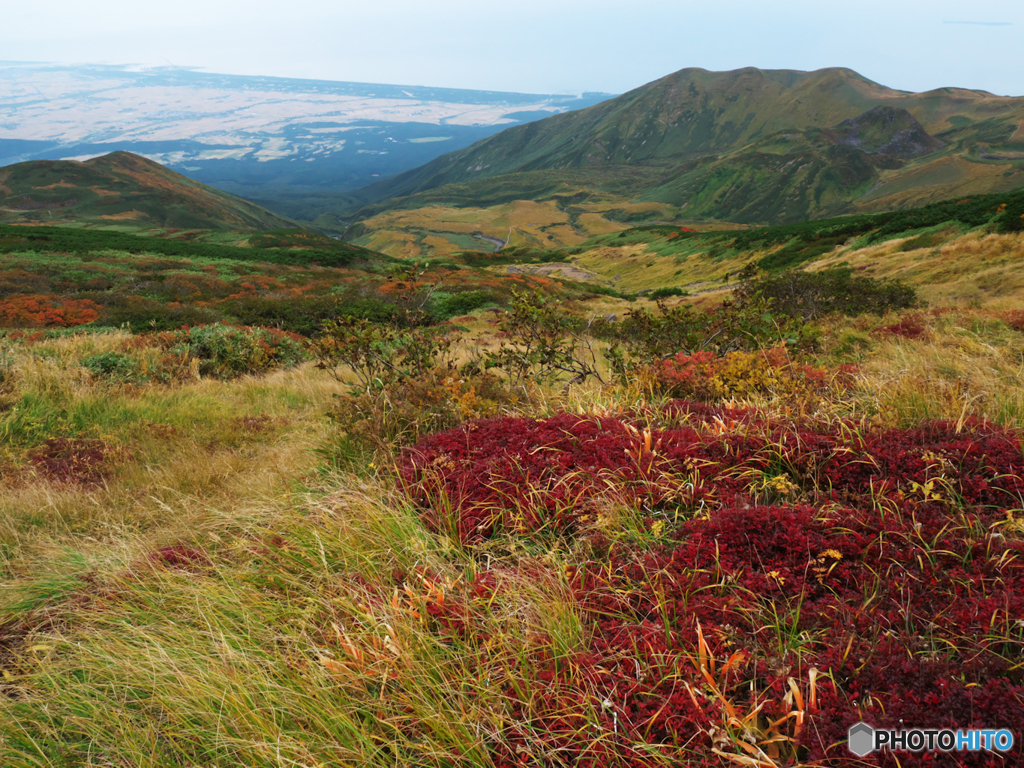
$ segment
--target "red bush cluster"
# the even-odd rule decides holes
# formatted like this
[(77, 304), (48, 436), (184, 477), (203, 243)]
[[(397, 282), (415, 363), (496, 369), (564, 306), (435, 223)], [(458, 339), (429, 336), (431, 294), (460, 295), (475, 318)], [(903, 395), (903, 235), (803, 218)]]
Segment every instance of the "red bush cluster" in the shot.
[(450, 506), (458, 511), (456, 520), (448, 521), (427, 513), (433, 526), (453, 524), (464, 541), (479, 541), (506, 527), (525, 532), (549, 528), (557, 531), (574, 530), (590, 510), (604, 479), (614, 479), (614, 491), (619, 494), (622, 483), (638, 479), (637, 467), (624, 456), (637, 442), (620, 420), (612, 418), (584, 420), (567, 414), (547, 419), (484, 419), (429, 437), (404, 455), (403, 474), (414, 496), (430, 510)]
[(186, 570), (208, 566), (211, 561), (208, 554), (204, 550), (188, 544), (176, 543), (161, 548), (149, 554), (147, 560), (151, 565)]
[[(763, 702), (761, 725), (790, 711), (783, 698), (795, 685), (804, 692), (806, 723), (786, 726), (803, 760), (852, 765), (844, 740), (849, 726), (862, 719), (877, 727), (1002, 728), (1024, 735), (1024, 570), (1020, 515), (1024, 490), (1020, 437), (990, 425), (935, 422), (910, 430), (867, 429), (852, 423), (783, 425), (746, 411), (678, 402), (660, 416), (660, 427), (647, 430), (621, 419), (560, 415), (544, 420), (501, 418), (478, 421), (429, 437), (403, 456), (402, 477), (431, 525), (456, 531), (469, 544), (506, 531), (534, 534), (550, 532), (585, 538), (568, 576), (590, 638), (585, 650), (560, 658), (538, 643), (530, 674), (537, 684), (527, 695), (509, 683), (512, 727), (493, 756), (500, 767), (536, 763), (541, 748), (575, 765), (649, 765), (650, 757), (638, 745), (666, 754), (689, 743), (695, 765), (721, 765), (710, 749), (722, 731), (727, 705), (744, 714)], [(630, 504), (641, 511), (649, 530), (648, 538), (612, 540), (592, 523), (602, 504)], [(1020, 760), (1020, 746), (1007, 755), (990, 752), (916, 755), (923, 765), (1004, 766)], [(716, 692), (697, 669), (698, 625), (715, 658), (734, 662)], [(473, 630), (464, 603), (444, 631)], [(893, 767), (907, 755), (872, 754), (866, 763)]]
[(45, 339), (47, 334), (43, 331), (34, 331), (30, 333), (23, 331), (10, 331), (6, 336), (9, 340), (16, 341), (21, 341), (25, 346), (29, 346)]
[[(630, 657), (630, 663), (606, 668), (602, 687), (628, 691), (634, 702), (666, 697), (665, 683), (676, 671), (665, 663), (693, 650), (694, 620), (700, 622), (722, 659), (740, 649), (748, 660), (742, 676), (776, 702), (785, 694), (787, 677), (806, 681), (812, 667), (829, 675), (817, 688), (817, 704), (803, 738), (807, 759), (835, 761), (850, 757), (842, 743), (849, 726), (862, 719), (878, 727), (1006, 727), (1019, 734), (1024, 726), (1024, 677), (1018, 667), (1022, 633), (1016, 622), (1024, 607), (1020, 543), (986, 535), (974, 542), (939, 503), (921, 502), (888, 512), (842, 509), (826, 512), (805, 506), (729, 507), (713, 511), (707, 521), (689, 521), (665, 544), (645, 553), (613, 547), (607, 563), (580, 568), (576, 575), (577, 593), (587, 607), (598, 658)], [(630, 723), (638, 730), (670, 737), (658, 718), (641, 718)], [(689, 724), (691, 734), (722, 718), (712, 708)], [(932, 765), (1004, 764), (997, 755), (959, 763), (937, 759)], [(646, 671), (644, 686), (627, 667), (634, 663)]]
[(674, 239), (685, 233), (694, 233), (697, 231), (688, 227), (679, 227), (677, 232), (675, 232), (668, 234), (666, 239)]
[(85, 299), (75, 300), (52, 295), (38, 295), (16, 294), (0, 300), (0, 327), (13, 328), (68, 327), (89, 323), (97, 319), (99, 307), (96, 303)]

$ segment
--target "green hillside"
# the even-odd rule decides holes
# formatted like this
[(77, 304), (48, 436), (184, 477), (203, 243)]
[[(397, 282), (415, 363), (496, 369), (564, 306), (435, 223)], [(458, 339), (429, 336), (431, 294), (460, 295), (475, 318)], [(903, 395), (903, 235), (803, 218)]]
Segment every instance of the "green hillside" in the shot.
[(956, 194), (1000, 192), (1022, 186), (1024, 98), (999, 97), (982, 91), (943, 89), (917, 94), (886, 88), (844, 68), (805, 72), (747, 69), (726, 72), (685, 69), (594, 107), (517, 127), (361, 191), (363, 220), (393, 208), (418, 208), (428, 204), (495, 205), (517, 199), (543, 200), (566, 194), (597, 194), (685, 207), (687, 219), (717, 218), (747, 223), (788, 222), (818, 216), (919, 205)]
[(116, 152), (87, 161), (33, 161), (0, 168), (0, 223), (65, 223), (69, 222), (195, 229), (267, 230), (295, 225), (291, 222), (243, 199), (201, 184), (142, 157), (126, 152)]

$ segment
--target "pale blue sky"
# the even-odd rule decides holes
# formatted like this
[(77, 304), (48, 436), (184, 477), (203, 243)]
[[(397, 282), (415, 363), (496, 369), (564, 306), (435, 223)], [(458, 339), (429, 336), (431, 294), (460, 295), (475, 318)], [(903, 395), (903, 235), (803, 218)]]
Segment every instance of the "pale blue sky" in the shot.
[(544, 93), (591, 91), (623, 92), (687, 66), (724, 70), (747, 66), (806, 70), (843, 65), (889, 87), (917, 91), (946, 86), (978, 88), (1005, 95), (1024, 96), (1024, 2), (1000, 0), (950, 1), (863, 0), (834, 6), (817, 0), (782, 0), (772, 3), (743, 0), (634, 0), (630, 3), (601, 0), (365, 0), (361, 2), (305, 0), (166, 0), (158, 5), (131, 0), (49, 0), (44, 3), (3, 3), (0, 60), (196, 66), (213, 72)]

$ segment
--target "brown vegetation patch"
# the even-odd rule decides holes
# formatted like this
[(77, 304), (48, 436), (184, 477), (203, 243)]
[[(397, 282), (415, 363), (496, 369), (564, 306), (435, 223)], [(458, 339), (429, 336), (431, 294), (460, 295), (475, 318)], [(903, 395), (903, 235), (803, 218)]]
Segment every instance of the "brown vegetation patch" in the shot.
[(146, 564), (155, 567), (160, 566), (194, 572), (199, 569), (210, 565), (211, 561), (206, 551), (198, 547), (182, 543), (178, 543), (160, 548), (147, 557)]
[(123, 212), (116, 214), (110, 214), (102, 215), (98, 217), (107, 220), (131, 220), (141, 218), (146, 215), (135, 209)]
[(159, 438), (164, 439), (171, 439), (179, 434), (178, 430), (174, 427), (168, 424), (152, 423), (148, 423), (146, 426), (150, 433)]
[(920, 315), (910, 315), (893, 324), (882, 327), (876, 330), (876, 334), (882, 336), (896, 336), (908, 339), (918, 339), (926, 336), (928, 332), (926, 327), (922, 324)]
[(265, 414), (241, 417), (235, 420), (236, 426), (243, 431), (254, 434), (264, 433), (276, 426), (281, 425), (286, 425), (288, 421), (282, 418), (278, 418)]
[(525, 266), (520, 266), (517, 268), (532, 275), (563, 277), (574, 280), (587, 282), (600, 279), (600, 276), (595, 273), (581, 269), (573, 264), (562, 262)]
[(30, 463), (37, 474), (50, 482), (77, 485), (99, 485), (109, 476), (114, 464), (128, 457), (124, 449), (110, 446), (104, 440), (76, 438), (49, 438), (42, 447), (33, 450), (29, 457)]

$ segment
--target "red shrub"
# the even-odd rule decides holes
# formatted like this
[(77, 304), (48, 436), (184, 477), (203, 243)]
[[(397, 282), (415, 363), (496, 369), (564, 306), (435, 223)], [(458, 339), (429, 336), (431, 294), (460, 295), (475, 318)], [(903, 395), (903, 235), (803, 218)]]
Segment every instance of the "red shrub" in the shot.
[(562, 414), (547, 420), (523, 418), (482, 419), (432, 436), (404, 453), (403, 475), (413, 496), (429, 508), (441, 499), (459, 510), (456, 521), (442, 521), (437, 515), (427, 517), (434, 526), (453, 522), (461, 538), (470, 541), (485, 538), (504, 528), (526, 532), (549, 527), (556, 530), (573, 530), (592, 508), (580, 497), (593, 495), (606, 475), (614, 474), (627, 481), (638, 475), (623, 456), (636, 442), (623, 423), (614, 418), (588, 419)]
[(195, 567), (200, 567), (209, 565), (211, 561), (206, 552), (196, 547), (180, 543), (163, 547), (150, 554), (147, 559), (154, 565), (162, 565), (168, 567), (189, 570)]
[(46, 336), (43, 331), (35, 331), (31, 333), (26, 333), (22, 331), (11, 331), (7, 337), (11, 340), (17, 340), (21, 341), (26, 345), (30, 345), (43, 340)]

